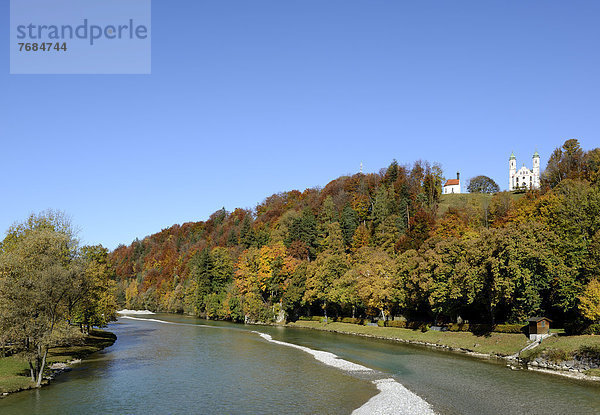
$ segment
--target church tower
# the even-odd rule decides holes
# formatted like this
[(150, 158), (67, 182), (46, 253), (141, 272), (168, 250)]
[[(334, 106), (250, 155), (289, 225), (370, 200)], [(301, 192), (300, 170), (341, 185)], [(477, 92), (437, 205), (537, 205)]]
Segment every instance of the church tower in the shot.
[(509, 162), (509, 190), (511, 191), (515, 189), (515, 182), (514, 182), (517, 169), (516, 168), (516, 158), (513, 151), (510, 157)]
[(536, 151), (533, 156), (532, 163), (533, 182), (534, 188), (539, 188), (540, 186), (540, 157), (538, 152)]

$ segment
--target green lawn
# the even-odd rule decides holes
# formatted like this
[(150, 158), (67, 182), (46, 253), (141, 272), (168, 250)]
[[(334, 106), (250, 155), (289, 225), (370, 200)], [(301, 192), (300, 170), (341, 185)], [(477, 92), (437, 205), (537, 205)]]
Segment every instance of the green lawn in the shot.
[[(83, 344), (66, 347), (54, 348), (49, 351), (47, 360), (48, 362), (47, 367), (56, 362), (65, 362), (80, 359), (90, 354), (103, 349), (113, 344), (117, 337), (112, 333), (100, 330), (93, 330), (90, 336), (86, 337)], [(0, 358), (0, 393), (9, 392), (13, 392), (33, 387), (34, 383), (30, 380), (28, 363), (17, 355), (4, 358)]]
[(26, 362), (14, 356), (5, 358), (0, 358), (0, 393), (8, 392), (12, 392), (33, 387), (34, 383), (30, 380), (28, 372), (28, 366)]
[(428, 331), (424, 333), (419, 330), (413, 330), (400, 328), (367, 326), (337, 322), (328, 324), (311, 321), (298, 321), (287, 325), (291, 327), (302, 327), (348, 334), (356, 334), (389, 339), (424, 342), (454, 348), (459, 348), (479, 353), (507, 356), (516, 353), (528, 344), (527, 336), (521, 334), (493, 333), (486, 335), (478, 336), (468, 332), (450, 332)]

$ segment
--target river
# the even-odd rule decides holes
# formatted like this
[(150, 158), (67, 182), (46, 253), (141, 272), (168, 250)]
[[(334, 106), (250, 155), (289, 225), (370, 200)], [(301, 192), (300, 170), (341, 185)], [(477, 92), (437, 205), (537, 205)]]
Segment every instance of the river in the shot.
[(0, 401), (0, 414), (349, 414), (358, 409), (357, 413), (370, 413), (392, 407), (399, 413), (477, 414), (600, 414), (600, 386), (586, 382), (525, 371), (511, 371), (501, 363), (479, 360), (466, 356), (388, 341), (301, 329), (240, 325), (202, 320), (183, 316), (159, 314), (121, 318), (108, 328), (119, 337), (113, 346), (94, 355), (44, 388), (11, 395)]

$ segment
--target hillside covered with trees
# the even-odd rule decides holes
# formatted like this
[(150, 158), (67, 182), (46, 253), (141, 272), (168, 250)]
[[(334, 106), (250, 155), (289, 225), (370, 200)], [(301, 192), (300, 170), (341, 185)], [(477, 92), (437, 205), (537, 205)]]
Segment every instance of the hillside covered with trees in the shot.
[(439, 165), (418, 161), (409, 166), (394, 162), (376, 174), (358, 174), (337, 178), (321, 188), (284, 192), (268, 197), (254, 209), (218, 210), (206, 221), (176, 225), (126, 246), (120, 246), (109, 255), (117, 277), (118, 301), (125, 307), (180, 313), (237, 321), (272, 321), (285, 313), (289, 319), (312, 315), (389, 318), (402, 315), (409, 320), (444, 323), (461, 319), (479, 323), (520, 322), (533, 315), (544, 315), (575, 330), (595, 330), (600, 313), (600, 149), (584, 151), (576, 140), (568, 140), (551, 155), (542, 179), (542, 188), (517, 198), (507, 192), (495, 193), (486, 204), (476, 203), (456, 206), (439, 213), (443, 172)]

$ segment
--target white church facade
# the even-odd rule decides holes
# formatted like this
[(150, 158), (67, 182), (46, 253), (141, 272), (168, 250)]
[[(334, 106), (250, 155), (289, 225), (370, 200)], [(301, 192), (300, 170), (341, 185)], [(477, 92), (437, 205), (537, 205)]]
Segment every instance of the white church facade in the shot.
[(509, 190), (511, 191), (524, 188), (529, 189), (536, 189), (540, 187), (540, 157), (537, 151), (533, 154), (532, 163), (532, 168), (531, 170), (524, 165), (517, 171), (517, 164), (515, 155), (512, 153), (509, 160)]

